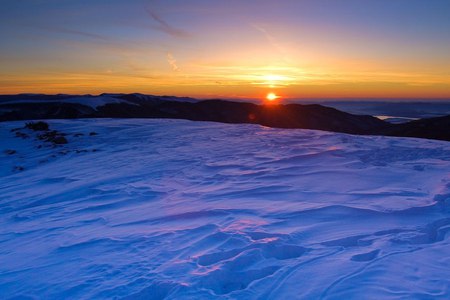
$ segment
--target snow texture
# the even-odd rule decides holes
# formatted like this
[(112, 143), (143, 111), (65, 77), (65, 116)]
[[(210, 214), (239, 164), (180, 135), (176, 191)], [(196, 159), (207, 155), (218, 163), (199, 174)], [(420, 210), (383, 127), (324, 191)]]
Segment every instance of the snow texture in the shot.
[[(358, 136), (307, 130), (282, 130), (253, 125), (236, 125), (178, 120), (138, 120), (87, 119), (49, 121), (51, 128), (67, 134), (68, 145), (54, 147), (34, 138), (35, 133), (23, 129), (31, 138), (15, 137), (11, 129), (23, 126), (23, 122), (0, 122), (0, 299), (10, 299), (309, 299), (450, 299), (450, 143), (422, 139)], [(88, 135), (93, 130), (99, 135)]]

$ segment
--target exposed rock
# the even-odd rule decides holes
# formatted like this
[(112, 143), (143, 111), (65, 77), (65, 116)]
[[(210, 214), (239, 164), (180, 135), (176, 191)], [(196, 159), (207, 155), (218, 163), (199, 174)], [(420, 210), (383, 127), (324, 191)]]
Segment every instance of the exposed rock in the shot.
[(16, 150), (8, 149), (4, 151), (5, 154), (10, 155), (16, 154), (18, 152)]
[(19, 137), (23, 139), (29, 138), (29, 135), (25, 133), (23, 133), (19, 131), (18, 130), (15, 134), (16, 137)]
[(84, 149), (82, 150), (78, 150), (74, 151), (78, 154), (81, 153), (85, 153), (89, 151)]
[(49, 141), (57, 136), (58, 132), (55, 130), (51, 130), (53, 131), (48, 131), (44, 133), (37, 136), (38, 139), (40, 140), (44, 140)]
[(67, 144), (68, 142), (68, 140), (63, 136), (66, 135), (55, 130), (51, 130), (53, 131), (48, 131), (42, 134), (38, 135), (38, 139), (41, 140), (46, 140), (44, 141), (50, 142), (56, 145)]
[(41, 121), (37, 122), (30, 122), (26, 123), (25, 127), (32, 130), (37, 131), (45, 131), (49, 130), (49, 124), (45, 122)]
[(66, 144), (68, 143), (67, 139), (63, 136), (58, 136), (49, 141), (53, 142), (52, 143), (57, 145)]

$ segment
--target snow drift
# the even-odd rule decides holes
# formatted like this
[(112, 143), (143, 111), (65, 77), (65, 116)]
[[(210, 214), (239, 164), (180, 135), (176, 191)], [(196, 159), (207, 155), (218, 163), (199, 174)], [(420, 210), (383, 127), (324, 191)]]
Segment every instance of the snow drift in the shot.
[(23, 122), (0, 123), (1, 152), (0, 157), (0, 298), (28, 297), (33, 298), (118, 299), (210, 299), (214, 297), (228, 299), (316, 299), (383, 298), (387, 299), (436, 298), (448, 299), (450, 295), (450, 233), (450, 143), (406, 138), (356, 136), (308, 130), (284, 130), (252, 125), (235, 125), (177, 120), (91, 119), (49, 121), (51, 128), (67, 134), (68, 144), (56, 147), (34, 138), (35, 133), (22, 129), (29, 138), (15, 136), (11, 129), (23, 126)]

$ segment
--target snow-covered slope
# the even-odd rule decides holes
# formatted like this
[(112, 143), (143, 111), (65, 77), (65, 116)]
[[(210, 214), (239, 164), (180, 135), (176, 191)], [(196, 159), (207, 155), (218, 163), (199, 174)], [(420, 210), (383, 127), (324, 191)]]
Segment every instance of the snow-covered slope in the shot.
[(24, 99), (5, 101), (1, 102), (1, 104), (11, 104), (42, 103), (68, 103), (79, 104), (90, 107), (95, 110), (99, 107), (108, 104), (113, 104), (124, 103), (132, 105), (136, 105), (135, 104), (125, 100), (117, 98), (112, 95), (92, 96), (78, 96), (55, 100), (53, 99), (48, 100), (38, 99)]
[(76, 97), (65, 99), (64, 102), (71, 103), (75, 103), (80, 104), (91, 107), (91, 108), (96, 109), (100, 106), (103, 106), (107, 104), (116, 103), (124, 103), (132, 105), (133, 103), (120, 99), (114, 97), (106, 96), (99, 96), (95, 97)]
[[(283, 130), (251, 125), (235, 125), (177, 120), (130, 120), (90, 119), (49, 121), (51, 128), (67, 134), (68, 144), (55, 148), (33, 138), (34, 133), (21, 130), (31, 136), (27, 139), (17, 138), (10, 129), (23, 126), (23, 122), (0, 123), (0, 299), (22, 296), (41, 299), (162, 299), (319, 299), (449, 299), (450, 292), (450, 143), (404, 138), (366, 137), (307, 130)], [(94, 130), (98, 135), (89, 135)]]

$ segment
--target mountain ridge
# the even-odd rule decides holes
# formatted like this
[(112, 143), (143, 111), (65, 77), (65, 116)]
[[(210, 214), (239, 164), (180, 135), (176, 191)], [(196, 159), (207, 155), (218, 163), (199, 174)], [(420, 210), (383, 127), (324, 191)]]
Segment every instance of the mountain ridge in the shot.
[(391, 124), (369, 115), (359, 115), (347, 113), (334, 108), (316, 104), (258, 104), (217, 99), (200, 100), (188, 97), (163, 96), (147, 95), (137, 93), (129, 94), (114, 94), (105, 93), (98, 95), (71, 95), (59, 94), (55, 95), (35, 94), (0, 95), (0, 121), (47, 119), (104, 118), (160, 118), (183, 119), (195, 121), (209, 121), (225, 123), (249, 123), (278, 128), (287, 128), (312, 129), (363, 135), (378, 135), (425, 138), (450, 141), (450, 116), (422, 119), (400, 124)]

